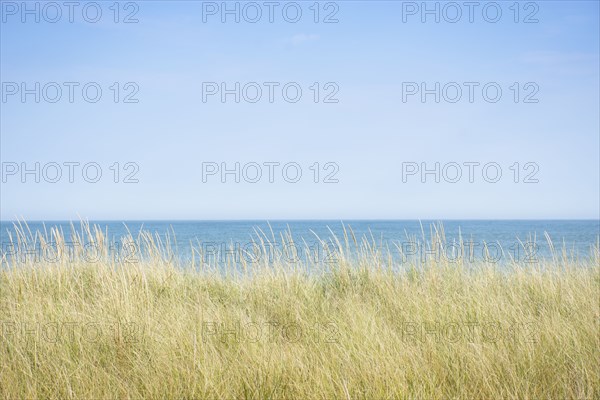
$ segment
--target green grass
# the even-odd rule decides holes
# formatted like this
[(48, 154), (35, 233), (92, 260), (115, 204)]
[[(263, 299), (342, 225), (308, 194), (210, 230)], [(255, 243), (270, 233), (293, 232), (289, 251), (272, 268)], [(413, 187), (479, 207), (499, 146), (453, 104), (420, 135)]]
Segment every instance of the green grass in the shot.
[[(100, 262), (85, 262), (80, 255), (69, 261), (37, 263), (13, 257), (3, 258), (0, 281), (0, 398), (274, 398), (331, 399), (430, 398), (531, 399), (600, 398), (600, 258), (597, 246), (584, 258), (567, 257), (565, 253), (529, 266), (515, 260), (503, 266), (482, 262), (408, 262), (399, 267), (369, 241), (355, 241), (350, 232), (340, 241), (342, 250), (334, 265), (286, 263), (242, 265), (239, 273), (222, 273), (227, 266), (211, 264), (200, 270), (165, 261), (165, 247), (149, 234), (131, 238), (146, 254), (141, 262), (129, 264), (113, 259), (105, 248)], [(27, 234), (25, 228), (14, 240), (17, 245), (35, 241), (66, 240), (58, 231), (45, 235)], [(100, 244), (107, 242), (102, 232), (87, 227), (81, 235)], [(430, 239), (444, 244), (443, 232), (438, 231)]]

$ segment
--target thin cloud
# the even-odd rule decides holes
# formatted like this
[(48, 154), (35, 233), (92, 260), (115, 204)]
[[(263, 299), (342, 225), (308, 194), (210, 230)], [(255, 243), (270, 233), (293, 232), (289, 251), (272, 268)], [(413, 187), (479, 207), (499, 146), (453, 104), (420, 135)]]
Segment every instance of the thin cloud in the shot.
[(295, 34), (290, 40), (290, 42), (294, 45), (300, 45), (304, 43), (315, 41), (319, 39), (319, 35), (315, 34)]

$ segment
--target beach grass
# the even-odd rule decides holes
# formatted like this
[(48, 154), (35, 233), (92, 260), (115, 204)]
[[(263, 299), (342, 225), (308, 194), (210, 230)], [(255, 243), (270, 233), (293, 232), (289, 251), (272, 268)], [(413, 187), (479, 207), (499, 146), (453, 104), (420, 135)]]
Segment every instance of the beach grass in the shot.
[[(501, 265), (493, 262), (437, 259), (399, 263), (369, 238), (357, 238), (347, 229), (342, 237), (322, 241), (324, 246), (337, 243), (335, 263), (324, 263), (318, 260), (244, 262), (224, 265), (195, 253), (193, 261), (181, 262), (170, 256), (172, 245), (147, 232), (129, 236), (128, 240), (140, 249), (140, 259), (133, 264), (114, 257), (106, 247), (107, 237), (100, 229), (83, 224), (81, 230), (66, 234), (56, 231), (33, 233), (21, 225), (12, 239), (17, 250), (33, 243), (43, 247), (62, 248), (69, 235), (95, 243), (100, 251), (97, 259), (91, 260), (78, 253), (53, 261), (24, 257), (17, 251), (2, 256), (0, 275), (0, 397), (8, 399), (37, 398), (75, 399), (126, 398), (227, 398), (370, 399), (404, 398), (425, 399), (599, 399), (600, 391), (600, 253), (597, 245), (586, 255), (576, 257), (554, 249), (552, 256), (532, 264), (513, 259)], [(447, 242), (440, 226), (424, 241), (441, 249)]]

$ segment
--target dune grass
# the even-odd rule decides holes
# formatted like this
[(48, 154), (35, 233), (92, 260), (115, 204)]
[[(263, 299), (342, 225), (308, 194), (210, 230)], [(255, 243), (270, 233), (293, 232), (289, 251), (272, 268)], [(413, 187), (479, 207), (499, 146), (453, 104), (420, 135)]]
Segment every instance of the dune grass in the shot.
[[(313, 261), (244, 263), (233, 271), (209, 261), (194, 269), (166, 256), (169, 246), (147, 232), (128, 239), (144, 252), (139, 263), (126, 263), (111, 256), (104, 233), (87, 225), (76, 237), (94, 241), (102, 251), (99, 261), (86, 261), (80, 254), (53, 262), (20, 258), (17, 252), (2, 259), (0, 277), (0, 398), (230, 398), (373, 399), (392, 398), (563, 399), (600, 397), (600, 255), (597, 245), (587, 257), (577, 258), (555, 252), (553, 257), (530, 266), (515, 260), (504, 265), (482, 262), (443, 261), (407, 262), (400, 266), (370, 240), (356, 240), (351, 232), (332, 240), (340, 244), (336, 263), (325, 265)], [(42, 248), (52, 241), (60, 247), (66, 236), (56, 231), (37, 235), (21, 228), (14, 241), (17, 248), (36, 241)], [(428, 243), (445, 243), (443, 229), (436, 229)]]

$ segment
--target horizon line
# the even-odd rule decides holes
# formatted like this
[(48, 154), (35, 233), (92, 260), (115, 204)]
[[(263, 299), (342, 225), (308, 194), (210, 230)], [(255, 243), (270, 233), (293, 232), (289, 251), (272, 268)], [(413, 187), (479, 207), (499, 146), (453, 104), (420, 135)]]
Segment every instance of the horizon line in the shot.
[(95, 222), (239, 222), (262, 221), (267, 222), (271, 221), (276, 222), (296, 222), (343, 221), (379, 222), (388, 221), (397, 222), (412, 221), (596, 221), (600, 222), (600, 218), (595, 218), (590, 218), (271, 218), (251, 218), (229, 219), (154, 219), (150, 218), (146, 219), (91, 219), (87, 218), (73, 219), (29, 219), (13, 219), (9, 220), (5, 219), (0, 219), (0, 223), (15, 222), (73, 222), (77, 221), (82, 222), (86, 221)]

